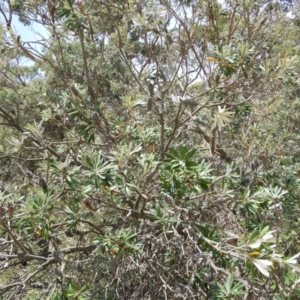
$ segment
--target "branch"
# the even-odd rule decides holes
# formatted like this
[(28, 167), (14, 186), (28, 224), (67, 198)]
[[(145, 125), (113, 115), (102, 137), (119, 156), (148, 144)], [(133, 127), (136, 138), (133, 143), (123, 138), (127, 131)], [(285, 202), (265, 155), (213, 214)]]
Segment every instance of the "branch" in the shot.
[[(52, 264), (57, 263), (57, 259), (53, 256), (53, 257), (47, 259), (42, 265), (38, 266), (36, 270), (28, 275), (25, 279), (5, 286), (0, 288), (0, 293), (6, 292), (7, 291), (17, 286), (25, 286), (26, 283), (37, 274), (47, 267)], [(68, 248), (64, 250), (59, 251), (65, 254), (63, 255), (79, 252), (90, 252), (96, 249), (97, 245), (92, 244), (82, 247), (76, 247)], [(24, 258), (26, 260), (38, 259), (41, 260), (45, 259), (39, 256), (29, 255), (25, 255)], [(47, 253), (53, 255), (52, 251), (51, 253)]]
[[(230, 163), (232, 162), (232, 158), (231, 157), (227, 155), (226, 151), (224, 150), (217, 144), (215, 150), (215, 152), (217, 152), (221, 158), (222, 160), (223, 158), (226, 162)], [(205, 141), (210, 145), (212, 145), (212, 140), (204, 131), (199, 128), (189, 128), (190, 131), (195, 132), (202, 135)]]
[(89, 71), (88, 67), (87, 60), (86, 52), (84, 42), (84, 37), (82, 28), (78, 28), (78, 33), (80, 41), (82, 53), (83, 63), (84, 71), (87, 83), (88, 88), (88, 92), (90, 95), (93, 101), (95, 101), (95, 94), (90, 81)]
[(19, 243), (19, 242), (16, 238), (12, 232), (6, 224), (5, 221), (6, 221), (3, 217), (1, 220), (1, 224), (4, 229), (14, 241), (17, 246), (25, 253), (29, 252), (28, 251), (23, 245)]
[(6, 23), (7, 28), (10, 28), (12, 19), (12, 9), (10, 0), (7, 0), (8, 7), (9, 17), (7, 18), (2, 8), (2, 4), (0, 10), (0, 11), (4, 18)]

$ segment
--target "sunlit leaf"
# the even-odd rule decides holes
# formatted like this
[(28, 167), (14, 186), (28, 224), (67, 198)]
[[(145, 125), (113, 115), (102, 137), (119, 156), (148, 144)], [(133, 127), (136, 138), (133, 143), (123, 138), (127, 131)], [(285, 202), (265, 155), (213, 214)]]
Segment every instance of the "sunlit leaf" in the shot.
[(273, 265), (273, 263), (271, 261), (263, 259), (252, 259), (253, 263), (256, 267), (264, 276), (269, 277), (270, 274), (269, 273), (267, 269), (269, 269), (267, 268)]

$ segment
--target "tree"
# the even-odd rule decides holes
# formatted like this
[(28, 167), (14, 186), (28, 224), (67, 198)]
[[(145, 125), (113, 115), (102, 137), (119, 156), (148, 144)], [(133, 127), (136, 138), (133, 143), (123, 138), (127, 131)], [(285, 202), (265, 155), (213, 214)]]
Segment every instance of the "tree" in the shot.
[[(1, 169), (1, 277), (0, 294), (3, 299), (292, 299), (299, 297), (297, 260), (299, 253), (292, 222), (298, 222), (297, 192), (299, 188), (297, 143), (298, 73), (297, 9), (294, 5), (293, 18), (288, 18), (279, 1), (114, 1), (34, 0), (36, 1), (1, 1), (0, 11), (3, 16), (1, 50), (1, 105), (0, 109)], [(30, 43), (14, 32), (13, 22), (17, 15), (24, 24), (46, 27), (50, 35)], [(32, 64), (23, 64), (23, 57), (31, 60)]]

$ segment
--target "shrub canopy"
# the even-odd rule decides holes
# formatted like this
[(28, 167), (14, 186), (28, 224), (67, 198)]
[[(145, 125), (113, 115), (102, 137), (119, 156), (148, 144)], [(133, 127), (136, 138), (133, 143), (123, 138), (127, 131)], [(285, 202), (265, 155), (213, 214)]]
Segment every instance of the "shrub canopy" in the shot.
[[(0, 5), (1, 16), (0, 65), (0, 290), (0, 299), (300, 299), (298, 258), (300, 254), (298, 233), (300, 175), (299, 124), (300, 93), (299, 82), (299, 13), (297, 5), (287, 1), (249, 0), (108, 0), (73, 1), (69, 0), (1, 0)], [(17, 23), (39, 32), (33, 41), (18, 33)]]

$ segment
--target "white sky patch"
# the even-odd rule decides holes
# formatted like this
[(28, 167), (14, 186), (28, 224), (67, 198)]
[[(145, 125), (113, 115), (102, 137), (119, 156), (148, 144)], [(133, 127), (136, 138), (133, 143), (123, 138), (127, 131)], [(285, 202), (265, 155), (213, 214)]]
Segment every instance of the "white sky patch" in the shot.
[(225, 6), (225, 0), (217, 0), (218, 3), (223, 6), (224, 4)]

